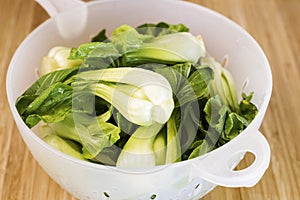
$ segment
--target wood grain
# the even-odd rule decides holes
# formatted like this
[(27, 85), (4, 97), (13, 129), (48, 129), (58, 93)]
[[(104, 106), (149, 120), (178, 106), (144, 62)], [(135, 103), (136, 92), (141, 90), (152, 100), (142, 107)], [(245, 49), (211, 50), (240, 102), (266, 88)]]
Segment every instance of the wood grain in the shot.
[[(300, 109), (298, 108), (300, 96), (300, 4), (300, 0), (222, 0), (189, 0), (217, 11), (228, 17), (246, 29), (258, 42), (264, 50), (269, 60), (272, 69), (274, 85), (272, 97), (261, 130), (267, 138), (270, 144), (272, 154), (270, 167), (257, 185), (251, 188), (230, 188), (218, 187), (202, 199), (206, 200), (225, 199), (244, 200), (265, 199), (274, 200), (292, 200), (300, 198)], [(6, 97), (5, 83), (8, 66), (14, 52), (23, 39), (37, 26), (49, 17), (33, 0), (0, 0), (0, 25), (1, 29), (0, 38), (0, 113), (0, 200), (76, 200), (63, 190), (41, 169), (28, 150), (18, 132), (9, 109)], [(246, 157), (239, 167), (243, 167), (250, 163), (251, 157)]]

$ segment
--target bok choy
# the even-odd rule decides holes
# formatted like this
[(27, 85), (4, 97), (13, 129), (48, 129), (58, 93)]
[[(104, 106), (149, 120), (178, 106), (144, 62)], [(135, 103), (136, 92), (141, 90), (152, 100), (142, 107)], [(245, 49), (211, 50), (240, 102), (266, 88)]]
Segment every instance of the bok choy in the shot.
[(251, 101), (254, 93), (243, 94), (239, 103), (234, 79), (229, 71), (213, 58), (207, 55), (204, 42), (201, 36), (194, 36), (185, 25), (161, 22), (157, 24), (146, 23), (135, 28), (128, 25), (123, 25), (115, 29), (110, 36), (106, 36), (106, 29), (102, 30), (88, 42), (75, 47), (53, 47), (46, 56), (42, 59), (39, 71), (40, 77), (16, 100), (16, 107), (25, 124), (30, 128), (39, 125), (39, 135), (47, 143), (62, 152), (81, 160), (125, 168), (141, 168), (178, 162), (200, 156), (221, 146), (234, 138), (248, 126), (254, 118), (258, 111), (256, 106)]

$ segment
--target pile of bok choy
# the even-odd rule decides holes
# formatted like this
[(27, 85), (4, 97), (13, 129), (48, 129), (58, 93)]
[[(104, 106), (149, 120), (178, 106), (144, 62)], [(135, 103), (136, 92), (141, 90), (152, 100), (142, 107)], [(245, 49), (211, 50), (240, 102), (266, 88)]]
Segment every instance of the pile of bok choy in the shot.
[(253, 93), (247, 95), (243, 93), (239, 103), (235, 84), (230, 72), (213, 58), (208, 56), (201, 36), (195, 36), (191, 34), (186, 26), (182, 24), (173, 25), (162, 22), (157, 24), (144, 24), (135, 28), (125, 25), (116, 28), (108, 38), (104, 29), (89, 42), (76, 47), (53, 47), (46, 56), (42, 59), (39, 71), (40, 77), (17, 99), (16, 106), (21, 117), (30, 129), (39, 124), (39, 135), (48, 144), (69, 155), (86, 161), (126, 168), (147, 167), (172, 163), (197, 157), (215, 149), (231, 140), (246, 128), (258, 112), (257, 108), (251, 101)]

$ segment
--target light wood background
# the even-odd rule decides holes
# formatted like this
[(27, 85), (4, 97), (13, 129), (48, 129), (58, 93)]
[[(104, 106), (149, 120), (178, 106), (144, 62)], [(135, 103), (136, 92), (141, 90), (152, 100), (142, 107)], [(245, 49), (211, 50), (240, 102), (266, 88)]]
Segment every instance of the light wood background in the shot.
[[(191, 0), (194, 2), (208, 7), (221, 13), (235, 21), (243, 27), (257, 40), (264, 50), (270, 62), (273, 74), (274, 85), (272, 98), (261, 129), (270, 143), (272, 154), (270, 167), (257, 185), (251, 188), (230, 188), (218, 187), (206, 196), (203, 200), (218, 200), (222, 199), (233, 200), (278, 200), (293, 200), (300, 199), (300, 88), (300, 0)], [(0, 108), (0, 200), (75, 200), (53, 181), (47, 175), (39, 166), (30, 154), (18, 132), (8, 106), (5, 87), (6, 73), (11, 57), (19, 44), (35, 27), (48, 18), (48, 16), (39, 5), (32, 0), (0, 0)], [(241, 165), (245, 166), (249, 163), (251, 158), (246, 158)]]

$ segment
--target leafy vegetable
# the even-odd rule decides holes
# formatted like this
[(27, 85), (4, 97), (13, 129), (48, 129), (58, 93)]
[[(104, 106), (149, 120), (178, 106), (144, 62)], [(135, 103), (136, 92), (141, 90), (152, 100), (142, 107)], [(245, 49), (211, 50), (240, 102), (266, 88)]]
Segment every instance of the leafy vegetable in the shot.
[(77, 48), (73, 48), (71, 52), (70, 59), (77, 59), (86, 60), (85, 64), (93, 66), (97, 68), (108, 68), (110, 65), (115, 66), (132, 66), (154, 62), (157, 63), (175, 64), (179, 62), (189, 62), (193, 63), (197, 62), (200, 57), (205, 55), (205, 49), (203, 40), (200, 36), (196, 37), (187, 32), (176, 32), (168, 33), (155, 37), (153, 35), (141, 34), (135, 29), (127, 25), (123, 25), (114, 30), (109, 42), (93, 42), (81, 45)]
[(194, 147), (193, 151), (190, 154), (188, 158), (188, 159), (192, 159), (205, 154), (206, 153), (212, 150), (213, 146), (208, 144), (209, 143), (205, 140), (198, 140), (194, 142), (191, 147), (193, 148)]
[(69, 60), (68, 58), (70, 54), (71, 50), (71, 48), (66, 47), (62, 47), (58, 46), (53, 48), (49, 51), (48, 56), (46, 56), (42, 59), (41, 66), (39, 71), (40, 75), (43, 75), (53, 71), (62, 69), (71, 68), (75, 66), (80, 66), (82, 63), (82, 61), (78, 59)]
[(52, 134), (43, 138), (44, 141), (53, 147), (64, 153), (79, 159), (82, 160), (88, 161), (88, 160), (84, 158), (82, 154), (76, 149), (76, 144), (71, 140), (62, 139), (62, 138), (54, 134)]
[(71, 140), (81, 144), (82, 148), (82, 155), (85, 159), (89, 159), (93, 158), (97, 155), (106, 147), (108, 147), (115, 143), (119, 138), (120, 129), (116, 126), (110, 123), (106, 122), (99, 122), (96, 117), (91, 116), (83, 114), (72, 114), (67, 116), (64, 120), (56, 123), (48, 123), (47, 126), (52, 129), (54, 134), (62, 138)]
[(49, 73), (43, 76), (38, 80), (21, 96), (17, 99), (16, 106), (21, 116), (26, 123), (30, 128), (37, 124), (42, 118), (49, 119), (52, 114), (53, 116), (53, 120), (63, 120), (65, 114), (70, 111), (67, 105), (70, 105), (72, 96), (72, 88), (69, 86), (62, 83), (67, 80), (72, 74), (78, 70), (77, 68), (69, 68), (71, 69), (60, 70)]
[(167, 155), (166, 148), (166, 144), (167, 146), (166, 140), (166, 136), (165, 138), (166, 133), (166, 129), (164, 127), (157, 135), (154, 140), (153, 143), (153, 151), (155, 155), (155, 165), (162, 165), (166, 163), (166, 153)]
[(181, 160), (181, 149), (180, 140), (176, 123), (178, 121), (177, 118), (176, 114), (178, 114), (178, 112), (174, 112), (172, 116), (170, 118), (167, 123), (167, 132), (166, 151), (166, 159), (165, 163), (167, 164), (176, 162)]
[(214, 58), (210, 57), (206, 57), (201, 60), (201, 64), (210, 66), (213, 70), (215, 75), (215, 77), (210, 86), (210, 89), (211, 95), (218, 95), (220, 98), (223, 104), (224, 104), (232, 110), (230, 111), (238, 112), (239, 110), (238, 100), (237, 95), (235, 83), (232, 76), (228, 70), (221, 66), (221, 64), (215, 61)]
[(254, 94), (242, 94), (242, 99), (239, 103), (235, 84), (231, 73), (212, 57), (207, 56), (205, 46), (201, 36), (195, 36), (190, 33), (188, 27), (182, 24), (170, 24), (163, 22), (156, 23), (146, 23), (135, 28), (128, 25), (123, 25), (115, 29), (108, 38), (104, 28), (88, 42), (75, 47), (53, 47), (42, 60), (40, 68), (40, 78), (27, 89), (16, 101), (16, 107), (20, 115), (30, 129), (41, 122), (40, 131), (40, 137), (51, 146), (71, 156), (86, 161), (126, 168), (139, 168), (172, 163), (195, 158), (213, 150), (230, 141), (244, 130), (256, 116), (258, 109), (251, 101)]
[(96, 35), (92, 37), (94, 38), (91, 39), (91, 42), (103, 42), (109, 39), (107, 38), (106, 34), (106, 30), (104, 29), (103, 29)]
[[(128, 120), (138, 125), (147, 126), (157, 122), (162, 124), (166, 122), (170, 116), (174, 107), (174, 103), (172, 97), (172, 90), (167, 80), (163, 76), (148, 70), (137, 68), (130, 68), (124, 67), (122, 68), (113, 68), (83, 72), (78, 75), (78, 79), (80, 79), (76, 84), (80, 85), (81, 80), (86, 81), (95, 81), (99, 80), (107, 82), (117, 83), (121, 83), (120, 85), (107, 83), (101, 83), (91, 84), (86, 88), (96, 95), (102, 98), (111, 104)], [(143, 79), (139, 78), (143, 76)]]
[(200, 67), (202, 68), (198, 68), (188, 77), (187, 82), (189, 84), (185, 84), (180, 90), (177, 95), (180, 103), (182, 105), (188, 102), (190, 102), (198, 99), (207, 98), (210, 94), (209, 86), (211, 81), (214, 79), (214, 72), (208, 67)]
[(25, 123), (30, 127), (32, 127), (38, 123), (41, 119), (45, 122), (58, 122), (64, 119), (65, 115), (71, 111), (72, 89), (71, 87), (62, 83), (57, 83), (52, 85), (40, 95), (33, 101), (29, 104), (26, 110), (23, 115), (25, 118)]
[(154, 150), (154, 146), (153, 144), (156, 137), (162, 127), (162, 124), (156, 123), (155, 124), (148, 126), (142, 126), (137, 129), (131, 136), (123, 148), (117, 162), (117, 166), (119, 167), (126, 168), (137, 168), (153, 166), (157, 163), (156, 158), (156, 153)]
[(169, 24), (164, 22), (160, 22), (156, 24), (150, 23), (143, 24), (137, 27), (137, 31), (142, 34), (152, 35), (156, 37), (160, 35), (164, 35), (177, 32), (189, 32), (189, 28), (187, 27), (183, 24), (175, 24), (177, 25)]
[(240, 111), (242, 116), (248, 120), (250, 123), (253, 120), (256, 115), (258, 111), (257, 107), (252, 103), (251, 102), (252, 97), (253, 95), (253, 91), (251, 94), (247, 96), (244, 92), (242, 95), (242, 99), (243, 98), (239, 105)]
[(148, 42), (143, 43), (140, 47), (132, 50), (127, 51), (125, 54), (125, 62), (129, 65), (142, 64), (152, 62), (159, 62), (169, 64), (171, 64), (183, 62), (187, 62), (196, 63), (200, 57), (205, 55), (205, 49), (203, 43), (202, 38), (198, 37), (198, 38), (189, 33), (173, 33), (169, 34), (160, 36), (154, 38)]
[(94, 50), (97, 46), (101, 44), (102, 43), (96, 42), (88, 42), (90, 43), (86, 43), (81, 45), (77, 48), (72, 48), (70, 53), (69, 54), (69, 60), (75, 60), (79, 59), (83, 60), (84, 59), (88, 56), (90, 52)]

